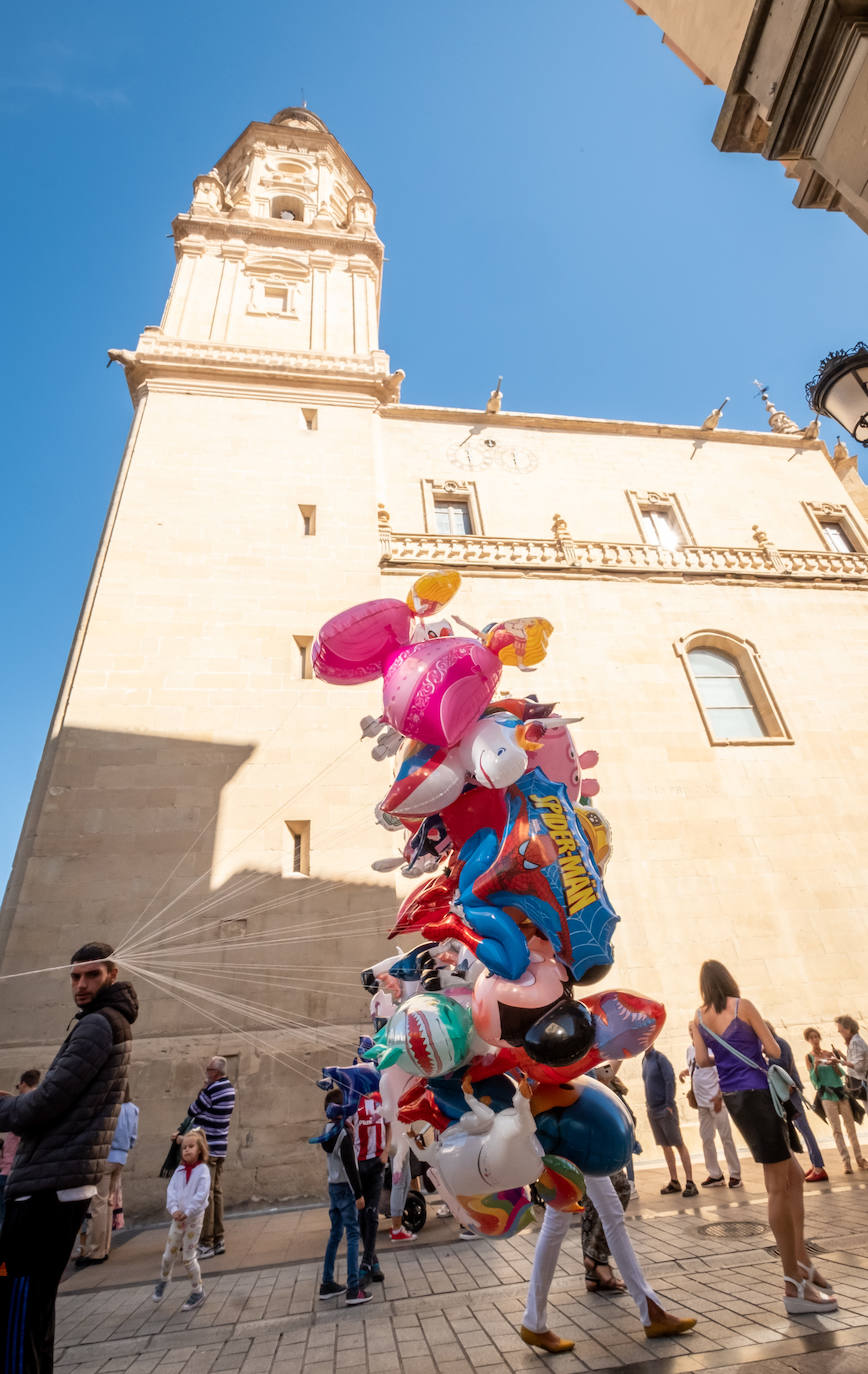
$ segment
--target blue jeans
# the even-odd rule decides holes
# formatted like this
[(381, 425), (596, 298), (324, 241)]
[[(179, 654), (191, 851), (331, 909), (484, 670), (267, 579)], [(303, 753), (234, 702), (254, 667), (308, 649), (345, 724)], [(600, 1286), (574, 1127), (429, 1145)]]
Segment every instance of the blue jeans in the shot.
[(2, 1227), (3, 1220), (5, 1212), (5, 1190), (7, 1178), (7, 1175), (0, 1175), (0, 1227)]
[(324, 1257), (322, 1278), (324, 1283), (333, 1282), (336, 1256), (344, 1230), (347, 1238), (347, 1288), (351, 1291), (359, 1287), (358, 1260), (359, 1237), (360, 1233), (359, 1214), (353, 1192), (348, 1183), (329, 1183), (328, 1188), (330, 1205), (329, 1214), (331, 1228)]
[(810, 1161), (814, 1168), (824, 1169), (824, 1160), (811, 1128), (808, 1124), (805, 1110), (802, 1106), (796, 1113), (793, 1119), (793, 1125), (802, 1137), (807, 1149)]

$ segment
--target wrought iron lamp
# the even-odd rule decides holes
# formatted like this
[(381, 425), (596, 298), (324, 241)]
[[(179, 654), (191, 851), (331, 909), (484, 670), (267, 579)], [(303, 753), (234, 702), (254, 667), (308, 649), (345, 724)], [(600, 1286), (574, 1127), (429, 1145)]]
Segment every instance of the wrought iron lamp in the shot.
[(809, 405), (818, 413), (834, 418), (860, 443), (868, 448), (868, 346), (860, 341), (853, 348), (830, 353), (821, 362), (817, 375), (806, 387), (806, 395)]

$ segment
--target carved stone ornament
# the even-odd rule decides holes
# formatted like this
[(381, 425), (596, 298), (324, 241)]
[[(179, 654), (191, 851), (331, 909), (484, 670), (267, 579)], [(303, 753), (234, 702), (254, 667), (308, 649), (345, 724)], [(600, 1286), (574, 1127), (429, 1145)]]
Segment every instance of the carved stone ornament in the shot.
[(842, 504), (822, 503), (811, 502), (810, 505), (811, 509), (818, 517), (829, 520), (841, 521), (847, 517), (847, 510)]
[(391, 522), (391, 518), (390, 514), (383, 503), (378, 503), (377, 512), (378, 523), (380, 527), (389, 526)]
[(384, 384), (385, 398), (384, 404), (400, 404), (400, 399), (401, 387), (406, 375), (403, 369), (398, 369), (389, 375)]
[(226, 208), (225, 189), (222, 182), (213, 169), (210, 173), (196, 177), (193, 184), (194, 193), (191, 211), (197, 213), (218, 214)]

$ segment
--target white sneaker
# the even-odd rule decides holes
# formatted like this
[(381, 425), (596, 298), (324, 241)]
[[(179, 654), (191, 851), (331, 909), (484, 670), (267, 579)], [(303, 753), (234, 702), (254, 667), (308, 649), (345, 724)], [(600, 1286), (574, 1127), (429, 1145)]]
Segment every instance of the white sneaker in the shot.
[(638, 1189), (634, 1181), (630, 1186), (630, 1200), (639, 1200), (639, 1194)]

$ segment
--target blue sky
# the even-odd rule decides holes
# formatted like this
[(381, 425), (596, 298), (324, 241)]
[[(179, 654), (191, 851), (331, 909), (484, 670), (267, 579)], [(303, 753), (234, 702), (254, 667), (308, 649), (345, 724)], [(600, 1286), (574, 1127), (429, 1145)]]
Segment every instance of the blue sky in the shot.
[(802, 424), (809, 418), (801, 389), (823, 354), (865, 335), (866, 239), (844, 216), (794, 210), (791, 184), (776, 163), (717, 152), (710, 141), (722, 93), (697, 81), (622, 0), (546, 0), (533, 7), (510, 0), (442, 0), (435, 6), (262, 0), (250, 9), (217, 0), (133, 8), (93, 0), (87, 7), (49, 2), (9, 18), (0, 70), (6, 207), (4, 360), (5, 484), (3, 519), (5, 785), (0, 796), (0, 881), (11, 861), (132, 413), (121, 369), (104, 370), (107, 347), (133, 347), (143, 326), (159, 321), (172, 274), (171, 219), (189, 206), (192, 178), (208, 170), (246, 124), (305, 99), (333, 131), (373, 186), (387, 255), (381, 343), (407, 375), (402, 398), (410, 402), (480, 407), (501, 373), (506, 409), (696, 424), (727, 394), (726, 425), (761, 429), (766, 419), (751, 379), (766, 381), (774, 401)]

